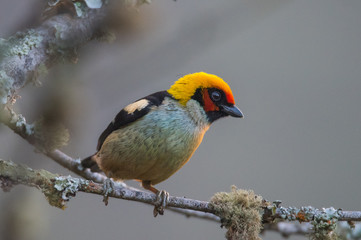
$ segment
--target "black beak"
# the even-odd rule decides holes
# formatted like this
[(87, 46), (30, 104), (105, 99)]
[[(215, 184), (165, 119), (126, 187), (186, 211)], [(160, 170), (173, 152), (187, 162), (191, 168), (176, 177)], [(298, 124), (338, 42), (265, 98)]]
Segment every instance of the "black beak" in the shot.
[(244, 116), (240, 109), (237, 106), (233, 105), (229, 106), (225, 105), (221, 105), (223, 106), (219, 106), (221, 107), (221, 111), (225, 112), (226, 113), (231, 116), (241, 118), (245, 117)]

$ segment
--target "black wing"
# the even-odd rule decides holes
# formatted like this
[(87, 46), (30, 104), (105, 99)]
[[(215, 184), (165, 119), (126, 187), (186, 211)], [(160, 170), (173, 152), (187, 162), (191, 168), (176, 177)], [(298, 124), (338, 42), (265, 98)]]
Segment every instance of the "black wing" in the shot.
[(117, 114), (115, 118), (108, 126), (103, 132), (100, 136), (98, 140), (97, 151), (99, 151), (106, 138), (114, 131), (121, 128), (122, 127), (137, 120), (147, 114), (153, 106), (159, 106), (163, 101), (166, 96), (172, 98), (172, 96), (166, 91), (160, 91), (147, 96), (143, 98), (136, 101), (134, 102), (144, 99), (148, 100), (148, 105), (143, 108), (140, 110), (136, 110), (131, 113), (130, 113), (123, 109)]

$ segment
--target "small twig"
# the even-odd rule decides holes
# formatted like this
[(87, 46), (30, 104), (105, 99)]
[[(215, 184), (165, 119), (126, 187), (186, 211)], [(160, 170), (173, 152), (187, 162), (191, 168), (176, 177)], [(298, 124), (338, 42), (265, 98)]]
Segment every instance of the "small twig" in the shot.
[(83, 169), (80, 163), (80, 159), (74, 159), (61, 151), (57, 149), (56, 149), (51, 152), (45, 153), (45, 155), (46, 155), (62, 166), (84, 178), (89, 180), (93, 180), (95, 182), (99, 183), (103, 183), (107, 177), (102, 174), (93, 172), (92, 172), (88, 169)]
[(211, 213), (197, 211), (186, 209), (182, 209), (170, 207), (171, 208), (166, 208), (169, 210), (178, 213), (182, 214), (189, 218), (191, 217), (195, 217), (198, 218), (215, 222), (220, 222), (220, 218), (217, 216)]

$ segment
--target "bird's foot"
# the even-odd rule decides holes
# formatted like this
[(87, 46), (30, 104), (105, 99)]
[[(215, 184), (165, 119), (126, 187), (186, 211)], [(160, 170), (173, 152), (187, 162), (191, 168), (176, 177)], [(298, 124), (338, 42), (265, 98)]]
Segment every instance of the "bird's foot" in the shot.
[(104, 191), (103, 194), (103, 201), (107, 207), (108, 204), (109, 194), (111, 194), (112, 193), (114, 188), (114, 184), (111, 180), (110, 178), (106, 178), (106, 179), (103, 184)]
[(160, 215), (164, 215), (164, 210), (168, 203), (169, 199), (169, 193), (163, 190), (157, 193), (157, 198), (155, 206), (153, 212), (154, 217), (155, 217), (159, 214)]

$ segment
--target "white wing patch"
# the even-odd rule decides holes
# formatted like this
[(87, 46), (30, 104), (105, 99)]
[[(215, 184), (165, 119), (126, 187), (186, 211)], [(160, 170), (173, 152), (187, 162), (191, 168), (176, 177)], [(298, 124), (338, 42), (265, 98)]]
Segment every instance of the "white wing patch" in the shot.
[(138, 101), (131, 104), (130, 104), (123, 109), (129, 114), (133, 114), (134, 112), (134, 111), (138, 110), (139, 111), (143, 109), (149, 105), (149, 101), (146, 99), (142, 99)]

